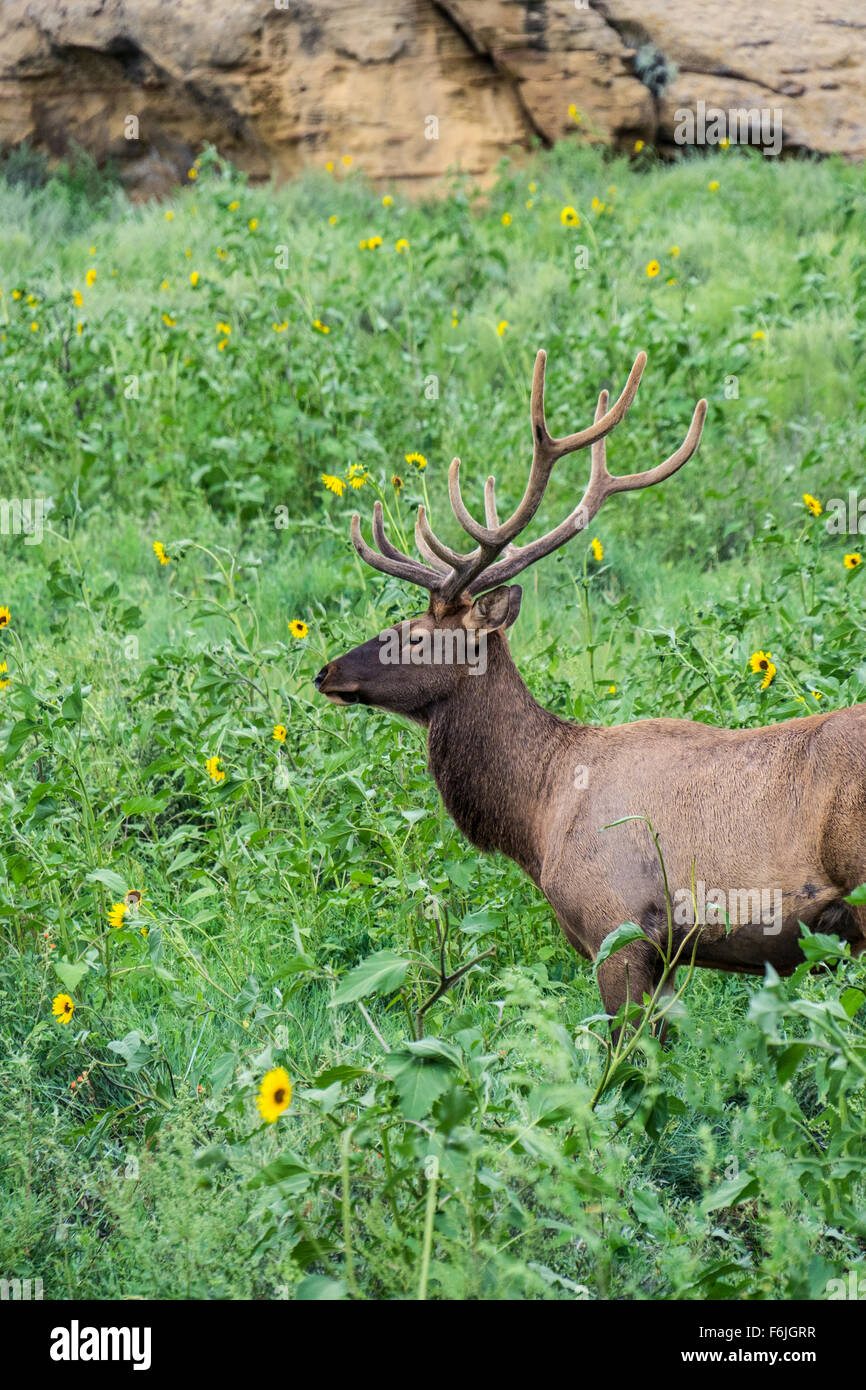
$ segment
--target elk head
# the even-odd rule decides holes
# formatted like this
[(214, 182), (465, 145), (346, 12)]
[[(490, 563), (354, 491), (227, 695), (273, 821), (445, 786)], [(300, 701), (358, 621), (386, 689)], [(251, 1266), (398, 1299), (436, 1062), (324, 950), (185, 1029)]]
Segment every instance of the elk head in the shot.
[[(326, 665), (315, 678), (316, 689), (337, 703), (366, 703), (427, 723), (431, 708), (449, 699), (460, 683), (486, 677), (491, 654), (495, 660), (506, 645), (504, 634), (519, 614), (521, 589), (506, 582), (583, 531), (612, 493), (646, 488), (672, 475), (693, 455), (699, 443), (707, 407), (705, 399), (697, 403), (685, 441), (668, 459), (647, 471), (618, 477), (607, 471), (605, 438), (622, 419), (637, 393), (647, 355), (639, 351), (620, 398), (608, 409), (608, 391), (601, 391), (593, 423), (577, 433), (554, 439), (547, 429), (544, 411), (545, 351), (537, 353), (531, 389), (532, 463), (523, 499), (509, 518), (500, 524), (492, 475), (485, 485), (485, 524), (475, 521), (463, 503), (459, 481), (460, 459), (454, 458), (449, 471), (449, 495), (454, 514), (476, 547), (460, 554), (439, 540), (429, 525), (423, 505), (419, 507), (414, 537), (423, 561), (415, 560), (394, 547), (385, 533), (381, 502), (375, 502), (373, 517), (374, 550), (363, 538), (357, 513), (351, 519), (351, 540), (360, 557), (374, 569), (417, 585), (430, 593), (428, 610), (389, 629)], [(580, 502), (558, 527), (523, 547), (514, 542), (536, 514), (557, 460), (591, 445), (590, 478)]]

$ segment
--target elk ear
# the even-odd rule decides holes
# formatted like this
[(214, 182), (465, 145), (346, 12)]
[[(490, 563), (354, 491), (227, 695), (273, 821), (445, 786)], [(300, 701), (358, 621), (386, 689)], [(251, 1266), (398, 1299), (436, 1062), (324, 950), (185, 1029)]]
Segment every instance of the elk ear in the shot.
[(462, 620), (466, 629), (492, 631), (509, 628), (516, 619), (520, 610), (522, 595), (522, 588), (516, 585), (508, 586), (503, 585), (479, 596)]

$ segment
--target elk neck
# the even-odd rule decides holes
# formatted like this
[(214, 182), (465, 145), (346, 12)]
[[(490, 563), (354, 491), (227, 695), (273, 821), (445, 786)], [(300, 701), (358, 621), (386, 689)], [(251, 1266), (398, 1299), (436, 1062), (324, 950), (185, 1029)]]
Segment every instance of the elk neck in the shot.
[(484, 850), (498, 850), (516, 861), (537, 883), (543, 861), (544, 825), (556, 777), (562, 772), (562, 760), (569, 744), (579, 738), (580, 726), (569, 723), (537, 704), (512, 661), (505, 637), (495, 632), (488, 641), (488, 671), (481, 677), (466, 676), (448, 697), (427, 709), (429, 767), (449, 814), (472, 843)]

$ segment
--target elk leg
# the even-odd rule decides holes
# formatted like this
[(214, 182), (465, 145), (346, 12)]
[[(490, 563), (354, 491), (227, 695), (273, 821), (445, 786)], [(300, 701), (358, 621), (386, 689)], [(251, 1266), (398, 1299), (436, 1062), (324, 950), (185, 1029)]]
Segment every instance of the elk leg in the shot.
[[(603, 962), (598, 971), (598, 982), (605, 1010), (613, 1019), (626, 1002), (641, 1004), (645, 993), (651, 996), (658, 973), (657, 968), (658, 958), (652, 947), (638, 940)], [(621, 1031), (619, 1027), (613, 1032), (614, 1044), (618, 1039)]]
[[(658, 1003), (663, 1006), (665, 1001), (674, 995), (676, 988), (676, 969), (668, 977), (662, 988)], [(666, 1048), (668, 1031), (670, 1026), (669, 1020), (666, 1015), (662, 1020), (657, 1034), (660, 1045)]]

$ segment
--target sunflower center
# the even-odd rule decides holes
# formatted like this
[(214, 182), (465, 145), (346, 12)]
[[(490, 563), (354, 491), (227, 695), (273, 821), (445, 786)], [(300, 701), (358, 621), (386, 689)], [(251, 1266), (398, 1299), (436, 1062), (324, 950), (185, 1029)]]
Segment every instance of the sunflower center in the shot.
[(273, 1098), (275, 1104), (282, 1104), (285, 1097), (285, 1090), (282, 1088), (278, 1088), (274, 1093)]
[(768, 666), (768, 662), (766, 660), (762, 660), (758, 663), (761, 670), (766, 670)]

